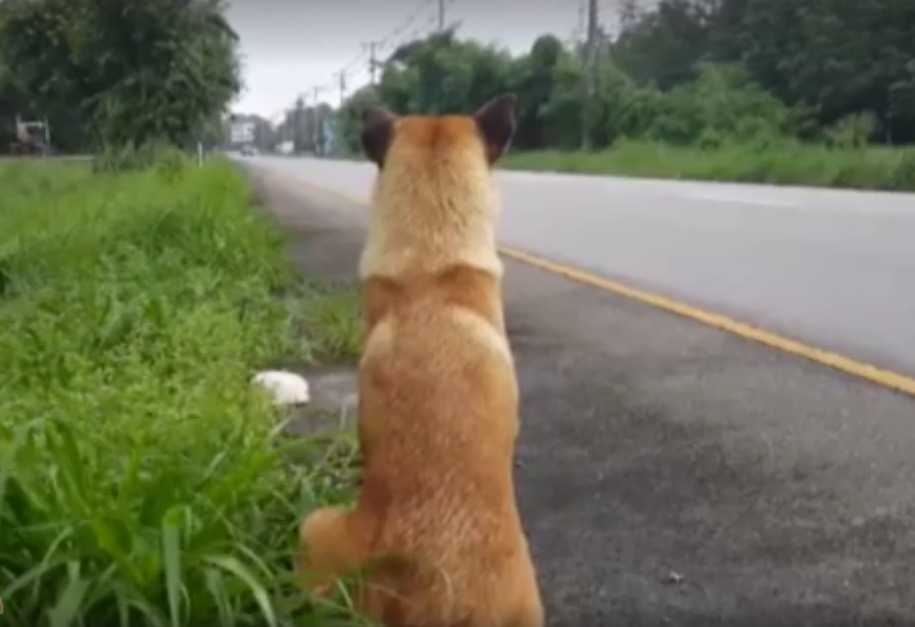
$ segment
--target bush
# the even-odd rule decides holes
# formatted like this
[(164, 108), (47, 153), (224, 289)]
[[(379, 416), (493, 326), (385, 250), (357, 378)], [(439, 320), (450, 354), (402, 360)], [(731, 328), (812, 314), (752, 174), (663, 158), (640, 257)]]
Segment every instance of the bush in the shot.
[(847, 116), (843, 118), (830, 128), (826, 129), (825, 134), (828, 144), (838, 148), (861, 148), (867, 145), (877, 129), (878, 121), (876, 116), (871, 111)]
[(163, 142), (151, 142), (140, 145), (111, 146), (105, 147), (94, 156), (92, 162), (93, 171), (113, 173), (128, 172), (156, 167), (165, 176), (177, 176), (182, 170), (187, 161), (181, 150), (170, 144)]
[(915, 190), (915, 149), (910, 149), (903, 154), (897, 165), (893, 174), (893, 186), (897, 189)]
[[(699, 145), (705, 134), (712, 134), (735, 141), (750, 142), (760, 137), (789, 137), (795, 134), (801, 117), (800, 112), (788, 108), (753, 82), (742, 68), (725, 65), (708, 64), (701, 66), (697, 79), (656, 97), (656, 116), (644, 136), (649, 139), (683, 145)], [(640, 137), (639, 133), (628, 133), (632, 137)]]

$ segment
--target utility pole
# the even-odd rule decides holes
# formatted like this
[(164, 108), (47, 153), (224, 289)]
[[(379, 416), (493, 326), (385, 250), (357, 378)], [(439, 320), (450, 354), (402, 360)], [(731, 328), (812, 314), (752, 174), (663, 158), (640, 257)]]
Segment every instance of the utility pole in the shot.
[(582, 110), (582, 149), (587, 150), (591, 148), (590, 137), (593, 118), (593, 100), (596, 95), (598, 62), (598, 39), (599, 35), (598, 28), (598, 0), (588, 0), (588, 12), (585, 69), (585, 101)]
[(291, 122), (292, 128), (292, 135), (291, 139), (293, 143), (293, 152), (296, 153), (303, 149), (304, 139), (302, 136), (302, 122), (305, 111), (305, 102), (303, 96), (298, 96), (295, 102), (295, 107), (292, 113), (292, 118)]
[(445, 30), (446, 6), (446, 0), (438, 0), (438, 32), (440, 33)]
[(284, 144), (290, 142), (292, 143), (292, 151), (294, 152), (296, 148), (295, 141), (297, 131), (294, 120), (298, 119), (294, 112), (295, 110), (286, 106), (282, 112), (282, 129), (281, 140)]
[(44, 125), (45, 145), (47, 153), (49, 153), (51, 149), (51, 129), (47, 117), (44, 117)]
[(579, 0), (578, 15), (578, 24), (576, 30), (576, 35), (575, 40), (585, 35), (586, 31), (587, 9), (589, 0)]
[(344, 70), (337, 73), (338, 83), (340, 95), (340, 99), (341, 107), (345, 100), (347, 86), (346, 83), (346, 71)]
[(320, 156), (320, 140), (321, 134), (319, 108), (319, 94), (325, 88), (316, 86), (312, 88), (313, 100), (313, 115), (312, 134), (313, 148), (315, 156)]
[(369, 60), (370, 81), (373, 86), (377, 84), (376, 75), (376, 70), (380, 64), (377, 59), (376, 55), (377, 49), (381, 43), (377, 41), (373, 41), (362, 44), (364, 48), (368, 48), (370, 53)]

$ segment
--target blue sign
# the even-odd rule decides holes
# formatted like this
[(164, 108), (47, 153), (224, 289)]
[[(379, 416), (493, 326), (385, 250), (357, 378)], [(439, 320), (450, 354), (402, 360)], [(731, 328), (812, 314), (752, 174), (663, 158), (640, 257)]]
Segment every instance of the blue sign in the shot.
[(324, 144), (322, 147), (322, 154), (329, 154), (333, 152), (336, 141), (336, 127), (335, 120), (327, 119), (323, 120), (323, 130), (322, 135), (324, 139)]

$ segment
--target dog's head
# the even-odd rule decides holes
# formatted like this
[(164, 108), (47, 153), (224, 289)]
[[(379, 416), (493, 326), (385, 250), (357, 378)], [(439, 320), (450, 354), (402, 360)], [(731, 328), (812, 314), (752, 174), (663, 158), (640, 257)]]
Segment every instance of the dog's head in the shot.
[(369, 239), (360, 267), (363, 275), (382, 272), (396, 274), (418, 266), (430, 271), (458, 263), (499, 271), (500, 265), (495, 251), (493, 234), (500, 209), (498, 190), (491, 175), (492, 167), (509, 147), (515, 130), (515, 96), (508, 94), (491, 100), (472, 115), (425, 115), (398, 116), (384, 109), (373, 109), (365, 115), (362, 139), (365, 154), (379, 168), (372, 194), (373, 218)]
[(512, 94), (504, 94), (489, 101), (472, 115), (398, 116), (384, 108), (371, 108), (364, 114), (361, 140), (366, 156), (382, 170), (390, 160), (409, 161), (413, 167), (424, 164), (429, 166), (460, 161), (465, 163), (476, 159), (487, 166), (495, 164), (510, 146), (516, 128), (515, 113), (517, 98)]

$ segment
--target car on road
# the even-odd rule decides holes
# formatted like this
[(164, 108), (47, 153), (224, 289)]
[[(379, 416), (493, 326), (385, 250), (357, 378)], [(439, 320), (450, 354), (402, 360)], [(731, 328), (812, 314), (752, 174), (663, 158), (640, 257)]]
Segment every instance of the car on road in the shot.
[(241, 156), (256, 156), (257, 152), (254, 146), (248, 145), (242, 147), (241, 152)]

